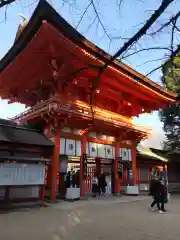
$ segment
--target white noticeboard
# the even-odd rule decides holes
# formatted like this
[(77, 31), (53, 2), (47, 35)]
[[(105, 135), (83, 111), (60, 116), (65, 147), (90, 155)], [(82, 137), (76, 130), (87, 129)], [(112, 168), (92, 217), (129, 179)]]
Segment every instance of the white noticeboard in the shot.
[(42, 185), (44, 184), (45, 172), (45, 165), (41, 164), (24, 164), (16, 163), (18, 164), (11, 163), (13, 164), (7, 163), (1, 163), (0, 166), (0, 186), (7, 186), (26, 185)]

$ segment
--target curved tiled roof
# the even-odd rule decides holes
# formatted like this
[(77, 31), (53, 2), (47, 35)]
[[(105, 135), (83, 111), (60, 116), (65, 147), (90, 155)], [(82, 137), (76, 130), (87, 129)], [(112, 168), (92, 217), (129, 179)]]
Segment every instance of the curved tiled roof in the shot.
[[(27, 44), (33, 37), (39, 29), (42, 24), (44, 20), (51, 24), (59, 31), (65, 36), (78, 45), (86, 50), (91, 54), (103, 62), (107, 62), (111, 57), (110, 55), (90, 42), (76, 30), (63, 19), (45, 0), (40, 0), (40, 1), (32, 17), (23, 31), (18, 37), (18, 38), (14, 45), (0, 62), (0, 73), (11, 63), (13, 59), (17, 56), (26, 48)], [(128, 66), (116, 60), (111, 63), (111, 66), (132, 78), (134, 80), (143, 87), (148, 88), (167, 98), (172, 102), (176, 101), (176, 94), (169, 92), (155, 83), (149, 80), (148, 78), (137, 72)]]
[(0, 119), (0, 142), (9, 143), (16, 143), (32, 145), (48, 147), (52, 147), (53, 145), (52, 141), (51, 141), (45, 136), (37, 131), (21, 127), (20, 127), (15, 123), (11, 121), (4, 119)]

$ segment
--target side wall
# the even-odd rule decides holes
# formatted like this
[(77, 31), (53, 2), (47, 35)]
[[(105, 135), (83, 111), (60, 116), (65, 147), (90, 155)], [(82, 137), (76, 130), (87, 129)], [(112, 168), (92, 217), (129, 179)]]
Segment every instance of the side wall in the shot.
[[(141, 192), (147, 192), (149, 189), (149, 182), (151, 178), (151, 174), (152, 168), (155, 168), (154, 164), (150, 163), (147, 165), (140, 163), (137, 170), (138, 172), (138, 184)], [(168, 188), (169, 192), (179, 192), (180, 190), (180, 164), (169, 164), (168, 167)], [(160, 165), (156, 164), (157, 167)]]

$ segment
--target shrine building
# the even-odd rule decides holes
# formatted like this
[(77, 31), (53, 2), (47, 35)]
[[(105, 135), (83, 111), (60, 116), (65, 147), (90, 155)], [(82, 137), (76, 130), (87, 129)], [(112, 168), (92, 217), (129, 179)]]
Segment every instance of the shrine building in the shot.
[(49, 165), (47, 183), (50, 189), (50, 199), (55, 200), (58, 193), (63, 192), (63, 178), (65, 173), (72, 168), (80, 170), (80, 192), (82, 196), (91, 191), (91, 182), (93, 174), (105, 172), (111, 184), (111, 193), (120, 193), (129, 173), (130, 185), (134, 186), (138, 185), (138, 174), (140, 166), (137, 165), (136, 156), (136, 145), (142, 140), (148, 138), (151, 134), (151, 130), (133, 123), (132, 118), (143, 113), (150, 113), (155, 110), (161, 109), (176, 102), (176, 95), (167, 91), (130, 67), (117, 60), (110, 63), (98, 80), (97, 77), (100, 70), (111, 57), (110, 55), (89, 41), (63, 19), (45, 0), (40, 1), (30, 20), (19, 28), (14, 44), (0, 62), (0, 95), (2, 99), (9, 99), (9, 103), (21, 103), (27, 106), (28, 110), (11, 119), (20, 125), (38, 126), (54, 143), (54, 151), (51, 164)]

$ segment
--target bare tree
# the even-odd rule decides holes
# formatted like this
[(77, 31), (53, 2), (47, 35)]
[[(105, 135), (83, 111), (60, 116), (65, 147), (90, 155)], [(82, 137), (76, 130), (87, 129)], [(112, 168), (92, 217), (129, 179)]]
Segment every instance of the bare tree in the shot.
[[(180, 27), (178, 24), (178, 20), (180, 16), (180, 10), (176, 13), (169, 19), (161, 24), (161, 26), (155, 31), (151, 31), (152, 26), (156, 24), (158, 20), (170, 5), (179, 0), (161, 0), (158, 8), (152, 11), (149, 17), (141, 26), (136, 32), (134, 35), (128, 38), (120, 37), (115, 37), (119, 40), (122, 40), (119, 45), (121, 45), (113, 56), (104, 65), (103, 69), (107, 68), (109, 64), (113, 61), (118, 58), (122, 61), (138, 53), (145, 51), (160, 50), (160, 48), (168, 51), (169, 56), (173, 56), (175, 49), (174, 43), (175, 39), (175, 35), (180, 32)], [(93, 12), (93, 16), (92, 20), (89, 24), (88, 29), (93, 25), (100, 26), (107, 38), (110, 45), (115, 38), (108, 31), (101, 17), (101, 12), (102, 4), (101, 0), (84, 0), (85, 6), (84, 11), (82, 12), (80, 17), (76, 25), (77, 30), (90, 10)], [(144, 48), (135, 47), (139, 42), (141, 38), (145, 36), (145, 35), (153, 37), (162, 32), (165, 28), (169, 28), (170, 25), (172, 29), (171, 32), (172, 37), (171, 38), (171, 42), (167, 44), (167, 46), (156, 46)], [(63, 5), (67, 4), (71, 7), (76, 5), (77, 0), (60, 0), (59, 3)], [(0, 8), (4, 7), (18, 0), (0, 0)], [(119, 12), (120, 12), (123, 5), (127, 4), (127, 2), (123, 0), (116, 0), (116, 5)], [(32, 5), (38, 1), (34, 0), (28, 6)], [(141, 0), (131, 0), (131, 2), (136, 1), (141, 3)], [(100, 72), (103, 72), (102, 67)], [(48, 1), (53, 3), (53, 1)], [(146, 11), (148, 9), (143, 9)]]
[[(136, 25), (136, 31), (130, 37), (114, 36), (108, 30), (104, 22), (101, 11), (103, 4), (101, 0), (88, 0), (84, 1), (80, 1), (80, 5), (84, 4), (84, 10), (80, 12), (79, 18), (77, 22), (75, 27), (79, 30), (84, 20), (88, 16), (89, 12), (92, 16), (88, 24), (87, 32), (91, 27), (96, 26), (97, 30), (100, 26), (107, 40), (107, 44), (111, 45), (115, 40), (119, 41), (118, 47), (115, 53), (105, 62), (103, 66), (88, 66), (71, 73), (67, 76), (71, 75), (76, 74), (81, 71), (84, 71), (84, 69), (95, 67), (98, 71), (97, 75), (92, 86), (91, 96), (97, 87), (102, 75), (104, 71), (114, 59), (119, 59), (121, 61), (126, 61), (132, 58), (136, 55), (148, 52), (153, 52), (158, 51), (161, 55), (154, 59), (147, 59), (144, 64), (154, 63), (157, 65), (145, 74), (150, 75), (154, 72), (162, 68), (164, 61), (168, 58), (172, 58), (179, 52), (180, 48), (179, 42), (176, 40), (180, 33), (180, 12), (177, 7), (177, 12), (173, 13), (170, 17), (170, 13), (167, 18), (162, 18), (167, 12), (168, 7), (173, 4), (179, 0), (159, 0), (159, 6), (156, 5), (156, 9), (149, 11), (149, 9), (144, 9), (144, 11), (148, 11), (148, 16), (146, 20), (142, 23)], [(170, 38), (167, 38), (165, 46), (162, 46), (160, 39), (156, 46), (148, 46), (146, 47), (142, 46), (142, 39), (152, 38), (150, 39), (156, 38), (167, 30), (169, 33)], [(77, 7), (78, 0), (60, 0), (59, 4), (65, 5), (69, 5), (70, 8)], [(120, 15), (123, 5), (127, 5), (127, 1), (123, 0), (116, 0), (116, 6)], [(12, 0), (0, 0), (0, 7), (7, 6), (14, 1)], [(131, 0), (131, 2), (143, 2), (140, 0)], [(30, 5), (34, 3), (37, 1), (33, 1)], [(67, 75), (63, 78), (66, 79)], [(138, 66), (143, 65), (139, 64)], [(119, 24), (118, 22), (115, 24)]]

